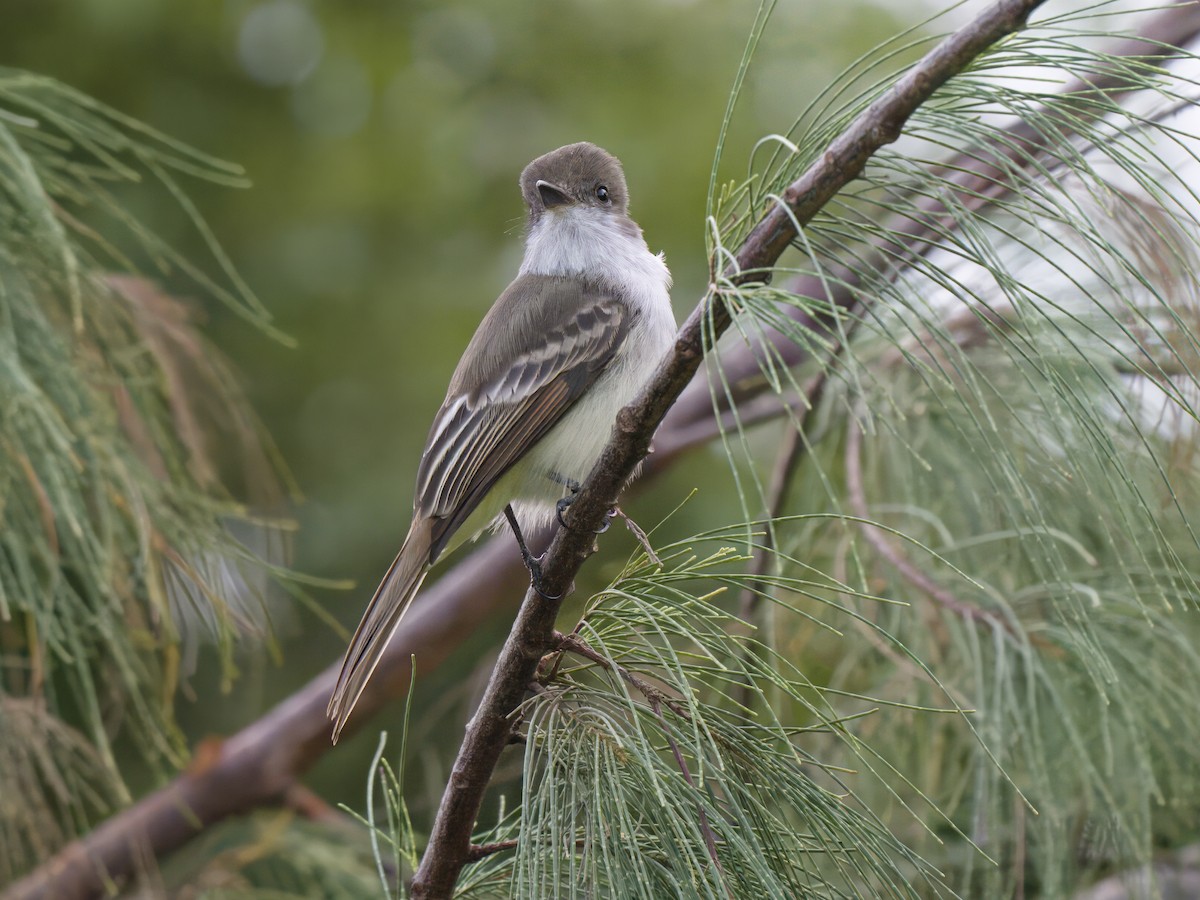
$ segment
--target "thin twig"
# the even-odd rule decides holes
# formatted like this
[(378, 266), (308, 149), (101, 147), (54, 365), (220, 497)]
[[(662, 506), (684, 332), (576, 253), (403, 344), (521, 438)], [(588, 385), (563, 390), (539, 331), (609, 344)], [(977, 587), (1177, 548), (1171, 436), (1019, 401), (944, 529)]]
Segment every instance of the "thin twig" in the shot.
[(653, 565), (661, 567), (662, 562), (651, 544), (645, 531), (618, 506), (614, 511), (615, 515), (623, 520), (626, 526), (638, 542), (646, 554), (648, 559)]
[(863, 429), (856, 416), (850, 415), (847, 429), (845, 455), (846, 481), (848, 505), (855, 516), (862, 520), (859, 525), (865, 539), (896, 571), (901, 577), (943, 607), (967, 619), (992, 627), (1000, 627), (1014, 635), (1013, 626), (997, 614), (960, 599), (915, 566), (887, 537), (870, 519), (869, 507), (866, 499), (862, 472), (861, 449)]
[(519, 845), (517, 839), (509, 839), (507, 840), (479, 845), (472, 844), (468, 850), (467, 859), (468, 862), (476, 862), (496, 853), (514, 849)]
[(566, 634), (556, 631), (553, 633), (557, 651), (569, 651), (583, 657), (607, 670), (612, 671), (637, 690), (649, 701), (661, 703), (685, 720), (691, 721), (691, 714), (686, 706), (646, 679), (601, 654), (576, 633)]

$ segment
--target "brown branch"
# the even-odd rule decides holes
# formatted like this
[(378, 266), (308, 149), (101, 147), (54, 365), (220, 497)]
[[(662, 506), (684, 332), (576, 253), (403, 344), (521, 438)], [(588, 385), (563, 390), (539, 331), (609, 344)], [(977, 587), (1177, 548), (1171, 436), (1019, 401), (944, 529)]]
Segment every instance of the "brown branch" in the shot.
[(653, 704), (664, 705), (677, 715), (686, 720), (691, 722), (691, 715), (686, 706), (649, 681), (601, 654), (575, 633), (566, 634), (554, 630), (553, 639), (556, 650), (571, 652), (583, 657), (605, 669), (614, 672), (634, 688)]
[(846, 483), (848, 504), (853, 514), (862, 520), (859, 524), (860, 530), (866, 540), (896, 571), (901, 577), (944, 608), (966, 619), (992, 627), (999, 627), (1015, 635), (1011, 624), (995, 613), (961, 600), (918, 568), (879, 530), (879, 526), (870, 521), (870, 513), (866, 498), (862, 474), (861, 450), (863, 429), (859, 421), (852, 415), (848, 424), (845, 453)]
[[(680, 330), (673, 353), (664, 361), (640, 398), (620, 413), (612, 439), (571, 507), (574, 528), (557, 531), (543, 565), (541, 593), (529, 589), (453, 766), (424, 855), (412, 884), (413, 898), (450, 898), (470, 846), (470, 837), (484, 795), (500, 755), (512, 732), (511, 719), (543, 655), (553, 646), (554, 625), (560, 604), (545, 597), (565, 594), (594, 546), (594, 534), (638, 463), (645, 457), (655, 430), (698, 369), (706, 350), (728, 327), (731, 316), (716, 287), (700, 303)], [(774, 206), (750, 234), (736, 255), (736, 268), (726, 276), (736, 284), (764, 278), (797, 233), (837, 192), (857, 177), (875, 151), (898, 138), (908, 117), (942, 85), (992, 44), (1022, 27), (1027, 17), (1043, 0), (1001, 0), (932, 50), (871, 105), (831, 144), (822, 157), (782, 194), (782, 204)]]
[(471, 845), (468, 852), (467, 857), (467, 862), (477, 862), (495, 853), (508, 851), (517, 847), (518, 843), (517, 839), (510, 839), (502, 841), (486, 844), (478, 845)]

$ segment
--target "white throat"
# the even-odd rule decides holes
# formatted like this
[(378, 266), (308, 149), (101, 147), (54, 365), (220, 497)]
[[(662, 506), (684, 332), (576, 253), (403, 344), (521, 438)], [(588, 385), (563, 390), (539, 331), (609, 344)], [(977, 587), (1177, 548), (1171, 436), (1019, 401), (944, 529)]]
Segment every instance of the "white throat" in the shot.
[(664, 295), (670, 288), (670, 275), (662, 256), (650, 252), (636, 225), (618, 221), (606, 210), (583, 207), (547, 211), (533, 227), (528, 236), (520, 274), (601, 278), (626, 286), (634, 295)]

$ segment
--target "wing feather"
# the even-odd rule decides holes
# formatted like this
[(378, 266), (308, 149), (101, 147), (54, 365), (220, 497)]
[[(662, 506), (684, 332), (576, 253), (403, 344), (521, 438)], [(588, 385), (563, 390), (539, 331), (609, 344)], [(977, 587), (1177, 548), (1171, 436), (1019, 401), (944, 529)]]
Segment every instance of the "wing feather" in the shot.
[(556, 424), (610, 362), (630, 322), (626, 306), (609, 296), (595, 295), (590, 303), (567, 314), (556, 324), (544, 329), (503, 368), (469, 392), (448, 398), (436, 417), (418, 475), (416, 508), (420, 514), (434, 518), (430, 562), (437, 558), (455, 531), (464, 523), (498, 480)]

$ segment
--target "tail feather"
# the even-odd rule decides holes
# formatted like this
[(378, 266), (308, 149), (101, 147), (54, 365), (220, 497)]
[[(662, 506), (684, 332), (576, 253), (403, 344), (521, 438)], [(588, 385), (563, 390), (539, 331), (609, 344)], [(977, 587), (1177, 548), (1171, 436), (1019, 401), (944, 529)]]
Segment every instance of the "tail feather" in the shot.
[(430, 519), (417, 516), (399, 552), (368, 605), (347, 650), (327, 711), (334, 723), (333, 738), (335, 742), (383, 655), (385, 649), (427, 573), (431, 536)]

